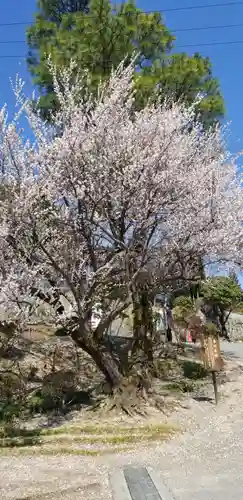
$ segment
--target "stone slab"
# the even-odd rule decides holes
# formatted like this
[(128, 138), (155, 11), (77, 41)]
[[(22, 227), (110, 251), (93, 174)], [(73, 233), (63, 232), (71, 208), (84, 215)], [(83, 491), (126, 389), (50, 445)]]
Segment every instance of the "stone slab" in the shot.
[(112, 492), (113, 500), (131, 500), (131, 496), (124, 475), (123, 470), (118, 470), (110, 474), (110, 483)]
[(144, 467), (129, 467), (124, 468), (123, 470), (119, 470), (110, 475), (110, 482), (112, 490), (113, 500), (175, 500), (163, 482), (162, 477), (155, 472), (152, 468), (147, 469)]

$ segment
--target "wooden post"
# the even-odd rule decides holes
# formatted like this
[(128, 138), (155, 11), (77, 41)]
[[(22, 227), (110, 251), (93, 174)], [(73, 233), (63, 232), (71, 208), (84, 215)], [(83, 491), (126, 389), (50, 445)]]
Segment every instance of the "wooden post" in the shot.
[(212, 371), (211, 374), (212, 372), (213, 389), (214, 387), (215, 402), (217, 406), (219, 398), (218, 390), (218, 386), (217, 382), (216, 371)]

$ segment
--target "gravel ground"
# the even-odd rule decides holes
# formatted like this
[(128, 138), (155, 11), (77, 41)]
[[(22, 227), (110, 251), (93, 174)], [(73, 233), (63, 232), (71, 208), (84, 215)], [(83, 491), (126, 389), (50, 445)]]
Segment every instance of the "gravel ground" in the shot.
[[(229, 356), (235, 360), (228, 363), (229, 381), (222, 388), (222, 399), (217, 408), (210, 400), (200, 401), (188, 400), (188, 408), (181, 408), (171, 420), (179, 423), (186, 431), (165, 444), (149, 445), (148, 449), (137, 447), (136, 452), (125, 453), (118, 456), (112, 455), (92, 459), (87, 457), (67, 456), (43, 457), (39, 456), (25, 457), (0, 457), (0, 499), (9, 500), (58, 500), (78, 500), (88, 498), (92, 500), (111, 500), (107, 473), (121, 466), (129, 464), (151, 466), (161, 474), (177, 500), (229, 500), (241, 500), (243, 488), (243, 430), (242, 426), (243, 408), (243, 393), (242, 389), (243, 375), (240, 371), (241, 355), (231, 343), (222, 349), (228, 349), (235, 354)], [(240, 347), (243, 356), (243, 346)]]

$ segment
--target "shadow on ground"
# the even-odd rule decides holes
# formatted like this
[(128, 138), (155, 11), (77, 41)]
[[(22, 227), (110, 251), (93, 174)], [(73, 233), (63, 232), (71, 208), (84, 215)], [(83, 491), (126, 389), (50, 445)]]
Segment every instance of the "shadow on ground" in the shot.
[(35, 429), (30, 430), (7, 425), (2, 427), (0, 431), (0, 448), (10, 448), (30, 446), (35, 446), (41, 444), (41, 439), (40, 437), (41, 429)]
[(204, 402), (215, 403), (215, 400), (212, 398), (205, 395), (201, 395), (199, 396), (194, 396), (193, 399), (198, 402)]

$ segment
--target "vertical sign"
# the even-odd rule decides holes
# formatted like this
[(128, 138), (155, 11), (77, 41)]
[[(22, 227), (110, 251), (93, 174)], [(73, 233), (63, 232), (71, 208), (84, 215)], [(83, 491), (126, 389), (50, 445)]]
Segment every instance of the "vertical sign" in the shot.
[(221, 370), (223, 366), (223, 361), (221, 357), (220, 344), (218, 335), (207, 335), (203, 334), (201, 337), (202, 355), (202, 360), (206, 369), (210, 371), (214, 371), (216, 372)]
[(223, 365), (223, 361), (221, 355), (219, 338), (217, 334), (213, 335), (214, 334), (206, 334), (205, 333), (201, 335), (201, 344), (202, 360), (206, 369), (211, 371), (215, 397), (216, 405), (218, 402), (218, 388), (217, 383), (216, 372), (218, 372), (222, 369)]

